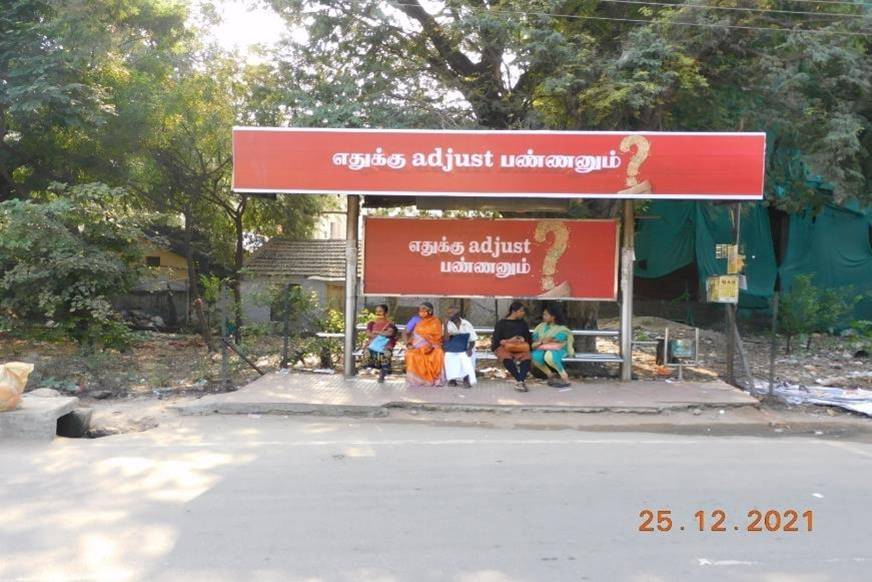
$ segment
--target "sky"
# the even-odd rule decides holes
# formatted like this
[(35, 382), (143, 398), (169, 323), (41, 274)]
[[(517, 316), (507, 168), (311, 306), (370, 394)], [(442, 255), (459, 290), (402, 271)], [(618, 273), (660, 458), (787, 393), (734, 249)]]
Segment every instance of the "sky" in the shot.
[[(209, 27), (210, 35), (224, 48), (228, 50), (237, 50), (243, 54), (250, 54), (251, 50), (255, 45), (262, 44), (267, 46), (276, 44), (281, 38), (286, 29), (286, 24), (275, 11), (261, 3), (250, 0), (225, 0), (215, 4), (223, 22), (215, 26)], [(192, 19), (197, 21), (198, 10), (194, 9), (192, 13)]]

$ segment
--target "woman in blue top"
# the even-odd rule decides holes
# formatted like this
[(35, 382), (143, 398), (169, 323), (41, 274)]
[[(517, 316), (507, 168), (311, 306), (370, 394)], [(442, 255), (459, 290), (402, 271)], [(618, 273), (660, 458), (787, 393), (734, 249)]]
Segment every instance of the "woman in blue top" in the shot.
[(533, 330), (532, 357), (534, 366), (546, 375), (548, 385), (556, 387), (570, 387), (569, 378), (563, 363), (563, 359), (574, 355), (574, 344), (571, 330), (565, 326), (564, 315), (557, 304), (546, 307), (543, 311), (542, 322)]

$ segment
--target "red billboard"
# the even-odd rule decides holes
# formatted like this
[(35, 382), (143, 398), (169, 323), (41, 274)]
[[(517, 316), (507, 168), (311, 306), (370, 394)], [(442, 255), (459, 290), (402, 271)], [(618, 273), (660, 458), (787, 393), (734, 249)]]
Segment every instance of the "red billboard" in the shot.
[(392, 295), (472, 297), (555, 298), (585, 300), (615, 300), (617, 296), (618, 261), (618, 226), (615, 220), (493, 219), (438, 219), (366, 217), (364, 225), (364, 255), (363, 292), (367, 295), (387, 296)]
[(233, 189), (242, 192), (333, 193), (378, 195), (621, 198), (756, 200), (763, 197), (765, 133), (706, 133), (382, 130), (270, 128), (233, 128), (234, 167)]

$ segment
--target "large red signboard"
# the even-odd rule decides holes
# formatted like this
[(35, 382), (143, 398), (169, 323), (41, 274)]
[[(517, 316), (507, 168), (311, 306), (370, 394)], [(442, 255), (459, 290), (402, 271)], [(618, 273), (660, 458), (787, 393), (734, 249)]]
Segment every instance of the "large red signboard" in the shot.
[(342, 194), (500, 196), (610, 198), (649, 198), (755, 200), (763, 197), (765, 133), (704, 133), (375, 130), (266, 128), (233, 128), (234, 167), (233, 189), (242, 192), (337, 193)]
[(599, 300), (615, 300), (617, 296), (618, 248), (618, 228), (615, 220), (489, 219), (431, 219), (366, 217), (364, 232), (364, 263), (363, 292), (368, 295), (532, 297)]

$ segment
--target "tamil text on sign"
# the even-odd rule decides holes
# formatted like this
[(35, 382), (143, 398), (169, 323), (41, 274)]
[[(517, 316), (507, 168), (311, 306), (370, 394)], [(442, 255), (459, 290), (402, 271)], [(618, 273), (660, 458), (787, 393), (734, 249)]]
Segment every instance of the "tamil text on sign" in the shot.
[(393, 195), (486, 196), (711, 199), (753, 200), (763, 198), (765, 133), (669, 133), (506, 131), (364, 130), (275, 128), (235, 128), (233, 134), (234, 160), (233, 188), (242, 192), (329, 193)]
[(615, 220), (456, 219), (378, 218), (368, 216), (365, 221), (363, 291), (370, 295), (534, 297), (599, 300), (615, 300), (617, 292), (617, 268), (618, 228)]

